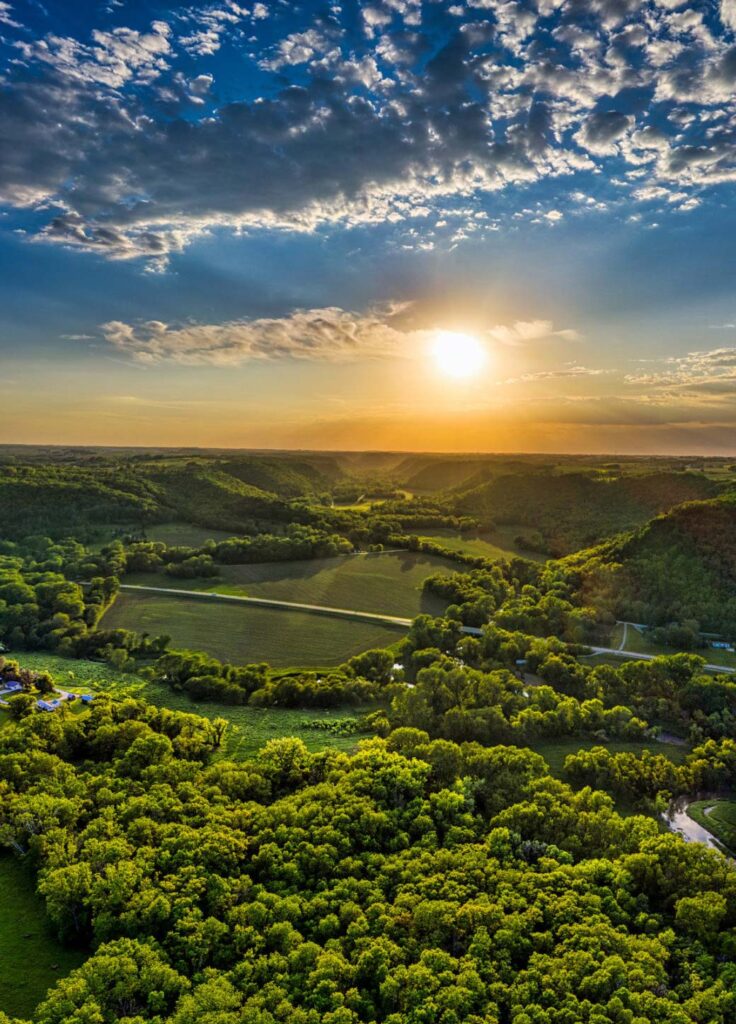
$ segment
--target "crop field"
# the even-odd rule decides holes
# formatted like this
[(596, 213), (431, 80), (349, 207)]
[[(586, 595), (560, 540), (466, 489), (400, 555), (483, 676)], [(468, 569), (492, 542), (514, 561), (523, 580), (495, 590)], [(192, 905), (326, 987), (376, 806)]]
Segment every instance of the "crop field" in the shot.
[[(344, 736), (312, 727), (311, 723), (326, 720), (330, 722), (359, 717), (373, 708), (292, 709), (272, 708), (263, 709), (192, 701), (185, 693), (177, 693), (164, 684), (145, 680), (133, 673), (123, 673), (98, 662), (66, 658), (58, 655), (36, 652), (15, 652), (6, 656), (19, 660), (27, 668), (39, 671), (49, 671), (62, 686), (75, 684), (78, 689), (144, 698), (154, 705), (188, 713), (194, 713), (210, 719), (225, 718), (230, 724), (223, 756), (241, 759), (252, 755), (271, 739), (289, 736), (300, 738), (311, 751), (334, 748), (348, 751), (354, 749), (362, 735)], [(10, 725), (10, 717), (0, 712), (0, 728)]]
[(516, 537), (525, 533), (524, 526), (502, 526), (491, 532), (483, 532), (476, 535), (470, 534), (462, 534), (449, 530), (440, 529), (420, 533), (423, 539), (431, 540), (453, 551), (465, 554), (496, 560), (507, 560), (516, 556), (536, 561), (545, 561), (546, 555), (522, 549), (515, 542)]
[(696, 822), (709, 830), (727, 848), (732, 852), (736, 852), (736, 799), (712, 799), (710, 800), (698, 801), (688, 805), (688, 813)]
[(340, 608), (410, 618), (422, 612), (441, 614), (445, 604), (435, 596), (423, 594), (422, 588), (425, 578), (438, 572), (451, 573), (462, 567), (441, 557), (409, 552), (391, 553), (367, 553), (322, 559), (241, 565), (222, 565), (218, 578), (203, 580), (181, 580), (160, 574), (133, 574), (124, 578), (124, 583), (192, 590), (199, 590)]
[(169, 546), (200, 547), (208, 540), (222, 541), (234, 535), (225, 531), (209, 529), (184, 523), (153, 524), (146, 528), (146, 536), (148, 540), (164, 543)]
[(0, 859), (0, 986), (0, 1010), (11, 1017), (30, 1017), (35, 1007), (44, 997), (48, 989), (84, 961), (85, 955), (82, 951), (64, 948), (56, 939), (46, 916), (42, 900), (36, 895), (34, 879), (28, 866), (9, 854), (1, 854)]
[(103, 617), (101, 629), (121, 628), (171, 637), (171, 647), (205, 651), (221, 660), (241, 664), (266, 661), (276, 667), (302, 666), (307, 667), (334, 666), (363, 651), (375, 647), (387, 647), (403, 637), (399, 628), (307, 613), (205, 600), (194, 597), (123, 592)]

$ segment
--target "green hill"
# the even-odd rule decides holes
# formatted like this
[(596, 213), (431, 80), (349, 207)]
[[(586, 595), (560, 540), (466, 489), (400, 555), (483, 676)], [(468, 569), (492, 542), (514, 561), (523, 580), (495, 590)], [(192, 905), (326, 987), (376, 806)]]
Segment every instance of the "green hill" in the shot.
[(653, 520), (638, 530), (593, 549), (581, 552), (561, 561), (553, 571), (562, 570), (573, 583), (581, 599), (612, 611), (618, 618), (655, 625), (692, 620), (705, 630), (736, 636), (736, 497), (728, 496), (719, 499), (686, 503)]
[(239, 457), (223, 463), (221, 467), (223, 471), (244, 483), (285, 498), (292, 498), (327, 491), (337, 479), (341, 479), (343, 475), (335, 459), (326, 457), (307, 460), (298, 460), (286, 458)]
[(518, 524), (534, 528), (539, 532), (550, 554), (560, 556), (597, 543), (606, 538), (642, 525), (650, 519), (684, 502), (715, 497), (721, 489), (719, 484), (698, 473), (658, 472), (610, 477), (602, 473), (558, 472), (542, 471), (500, 476), (476, 487), (459, 492), (453, 502), (456, 513), (500, 524)]

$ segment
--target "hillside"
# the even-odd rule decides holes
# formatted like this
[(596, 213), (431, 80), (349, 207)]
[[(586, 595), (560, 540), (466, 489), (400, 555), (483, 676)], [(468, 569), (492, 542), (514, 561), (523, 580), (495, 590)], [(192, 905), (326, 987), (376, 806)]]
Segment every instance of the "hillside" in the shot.
[(561, 473), (540, 472), (499, 476), (477, 487), (459, 492), (453, 501), (456, 513), (500, 524), (519, 524), (537, 529), (549, 554), (560, 556), (597, 543), (605, 538), (641, 526), (650, 519), (684, 502), (715, 497), (721, 489), (719, 485), (701, 474), (685, 472), (658, 472), (613, 477), (594, 473)]
[(719, 499), (686, 503), (655, 519), (636, 531), (601, 546), (564, 559), (558, 566), (572, 579), (579, 595), (585, 602), (608, 608), (619, 618), (656, 625), (692, 620), (705, 630), (736, 636), (736, 498), (730, 496)]
[(120, 461), (92, 468), (73, 466), (33, 466), (7, 467), (0, 469), (0, 507), (2, 511), (2, 537), (16, 539), (33, 534), (42, 534), (57, 538), (70, 535), (80, 538), (102, 526), (139, 529), (147, 524), (178, 519), (207, 527), (238, 531), (244, 529), (253, 518), (270, 519), (282, 517), (285, 504), (277, 496), (244, 482), (205, 463), (182, 461), (171, 464), (134, 465)]
[(285, 498), (291, 498), (323, 492), (329, 490), (335, 482), (344, 476), (335, 458), (317, 457), (307, 460), (300, 460), (288, 458), (239, 457), (221, 464), (222, 470), (246, 484)]

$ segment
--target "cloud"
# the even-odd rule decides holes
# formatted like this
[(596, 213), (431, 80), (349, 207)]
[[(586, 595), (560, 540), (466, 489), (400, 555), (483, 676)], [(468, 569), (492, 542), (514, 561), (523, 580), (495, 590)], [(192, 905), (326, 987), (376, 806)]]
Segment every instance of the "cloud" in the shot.
[[(690, 5), (663, 0), (642, 10), (641, 0), (541, 0), (471, 0), (450, 17), (444, 4), (432, 5), (432, 31), (422, 28), (427, 8), (415, 0), (381, 0), (361, 5), (358, 29), (340, 6), (240, 4), (226, 0), (176, 10), (144, 31), (123, 26), (93, 30), (84, 39), (54, 33), (34, 38), (17, 29), (13, 59), (0, 79), (0, 137), (12, 141), (0, 151), (0, 203), (30, 209), (26, 236), (119, 259), (144, 259), (156, 266), (212, 230), (314, 231), (339, 226), (395, 225), (397, 233), (420, 216), (486, 204), (503, 189), (510, 193), (510, 217), (526, 205), (520, 190), (538, 181), (604, 170), (610, 161), (625, 162), (638, 190), (667, 188), (678, 212), (696, 208), (703, 187), (736, 181), (733, 93), (736, 74), (734, 39)], [(228, 101), (217, 100), (210, 58), (227, 42), (250, 63), (242, 84), (227, 83)], [(454, 245), (476, 232), (475, 208), (446, 242)], [(721, 23), (736, 28), (736, 0), (721, 0)], [(538, 217), (551, 225), (566, 211), (537, 207)], [(0, 18), (14, 34), (13, 11), (0, 0)], [(419, 234), (411, 246), (430, 249), (438, 240)]]
[(577, 331), (572, 329), (555, 329), (551, 321), (538, 319), (531, 321), (517, 321), (511, 325), (497, 325), (489, 330), (488, 334), (495, 340), (502, 344), (515, 347), (527, 345), (537, 341), (558, 338), (567, 341), (578, 341), (582, 338)]
[(191, 324), (171, 325), (157, 320), (135, 325), (113, 320), (100, 327), (104, 339), (116, 349), (144, 363), (155, 363), (168, 360), (190, 365), (206, 364), (232, 366), (255, 360), (279, 360), (288, 359), (312, 361), (347, 362), (358, 359), (408, 355), (412, 342), (422, 334), (407, 332), (396, 326), (396, 318), (405, 308), (400, 305), (391, 305), (360, 314), (333, 307), (297, 310), (285, 317), (234, 321), (217, 324)]

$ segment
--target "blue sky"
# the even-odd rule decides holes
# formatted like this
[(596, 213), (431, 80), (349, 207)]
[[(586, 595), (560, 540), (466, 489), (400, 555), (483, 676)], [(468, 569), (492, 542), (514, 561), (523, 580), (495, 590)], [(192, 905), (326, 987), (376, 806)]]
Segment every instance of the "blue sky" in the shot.
[[(305, 447), (736, 453), (736, 206), (736, 0), (464, 0), (372, 0), (368, 3), (50, 3), (0, 1), (0, 357), (5, 380), (14, 388), (14, 415), (0, 427), (0, 441)], [(432, 357), (434, 339), (443, 330), (471, 335), (486, 357), (473, 378), (447, 379)]]

